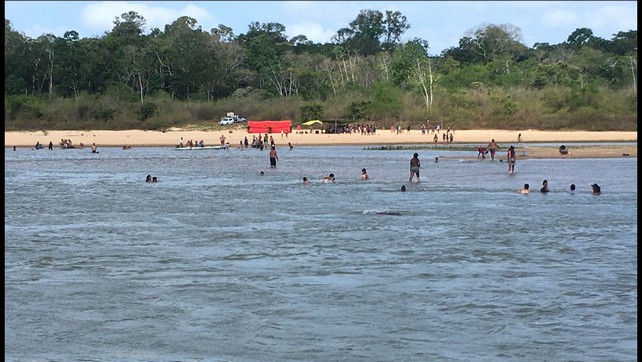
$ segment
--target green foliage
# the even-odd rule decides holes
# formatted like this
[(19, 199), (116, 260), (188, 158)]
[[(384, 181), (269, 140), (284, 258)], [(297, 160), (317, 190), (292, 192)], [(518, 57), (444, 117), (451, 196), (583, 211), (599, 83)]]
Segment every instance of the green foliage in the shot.
[(228, 112), (220, 112), (211, 105), (211, 104), (199, 102), (190, 102), (186, 104), (186, 108), (190, 115), (190, 119), (198, 121), (203, 121), (215, 119), (220, 118), (221, 114), (225, 114)]
[(112, 120), (117, 112), (113, 109), (96, 109), (91, 115), (94, 120), (105, 122), (111, 120)]
[(10, 23), (5, 19), (5, 129), (85, 129), (164, 128), (175, 126), (212, 125), (227, 112), (233, 111), (250, 119), (292, 119), (303, 117), (366, 120), (382, 125), (397, 121), (421, 124), (427, 118), (450, 122), (459, 129), (484, 127), (557, 129), (561, 127), (637, 129), (637, 31), (618, 32), (611, 40), (596, 38), (588, 28), (577, 29), (561, 44), (536, 43), (531, 49), (518, 42), (522, 30), (509, 24), (490, 24), (472, 30), (454, 47), (437, 56), (428, 56), (429, 45), (425, 40), (415, 39), (401, 44), (400, 37), (411, 26), (400, 12), (363, 10), (348, 26), (339, 30), (331, 43), (314, 44), (302, 35), (288, 40), (284, 25), (276, 23), (251, 23), (246, 33), (236, 36), (231, 29), (222, 25), (211, 33), (203, 30), (192, 17), (181, 16), (162, 30), (156, 28), (148, 35), (144, 35), (145, 18), (133, 11), (124, 13), (114, 21), (114, 28), (99, 38), (80, 38), (76, 31), (67, 31), (62, 39), (48, 33), (33, 40), (13, 30)]
[(23, 93), (26, 88), (26, 82), (20, 77), (16, 74), (9, 74), (5, 79), (5, 84), (4, 86), (5, 94), (10, 95), (18, 95)]
[(309, 104), (311, 105), (306, 105), (300, 108), (301, 120), (303, 122), (310, 120), (323, 120), (323, 105), (319, 104)]
[(513, 100), (509, 95), (503, 98), (493, 97), (492, 98), (496, 105), (497, 112), (502, 113), (505, 115), (512, 115), (516, 113), (519, 107), (518, 103)]
[(400, 114), (403, 107), (402, 94), (401, 90), (388, 83), (379, 82), (373, 85), (372, 90), (371, 103), (368, 110), (371, 117), (375, 115), (386, 116), (395, 116)]
[(44, 114), (42, 108), (41, 100), (36, 97), (20, 95), (15, 95), (5, 97), (5, 117), (11, 120), (20, 119), (38, 119), (42, 118)]
[(346, 118), (352, 120), (364, 120), (370, 112), (371, 106), (372, 108), (372, 103), (368, 101), (363, 101), (359, 102), (354, 102), (349, 105), (346, 111)]
[(440, 85), (448, 89), (467, 88), (476, 83), (481, 83), (485, 84), (490, 83), (490, 76), (487, 68), (481, 65), (472, 65), (451, 71), (448, 75), (444, 75), (440, 81)]
[(158, 106), (154, 103), (150, 102), (146, 102), (140, 106), (139, 113), (139, 119), (144, 122), (145, 121), (149, 118), (153, 116), (153, 115), (157, 110)]

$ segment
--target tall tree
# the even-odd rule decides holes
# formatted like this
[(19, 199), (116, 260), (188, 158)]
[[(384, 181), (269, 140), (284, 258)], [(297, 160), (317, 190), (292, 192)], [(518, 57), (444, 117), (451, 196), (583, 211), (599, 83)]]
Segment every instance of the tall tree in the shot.
[(4, 56), (5, 78), (5, 95), (27, 94), (30, 81), (30, 68), (28, 55), (29, 51), (26, 37), (22, 34), (14, 30), (10, 21), (5, 18), (5, 52)]
[(384, 39), (382, 43), (382, 48), (385, 50), (392, 50), (399, 42), (402, 34), (406, 32), (410, 28), (410, 24), (408, 24), (406, 16), (397, 11), (391, 11), (387, 10), (386, 13), (384, 23), (385, 31), (384, 35)]
[(348, 50), (363, 55), (370, 55), (375, 54), (381, 50), (381, 45), (380, 38), (385, 32), (383, 17), (381, 12), (374, 10), (361, 10), (357, 18), (350, 23), (350, 28), (352, 36), (347, 40), (345, 45)]

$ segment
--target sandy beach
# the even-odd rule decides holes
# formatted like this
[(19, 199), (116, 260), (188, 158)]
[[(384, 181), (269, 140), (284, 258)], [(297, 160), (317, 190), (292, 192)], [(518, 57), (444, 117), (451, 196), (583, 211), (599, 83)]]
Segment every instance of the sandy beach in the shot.
[[(572, 131), (506, 130), (455, 130), (452, 146), (463, 145), (487, 145), (493, 138), (500, 146), (498, 155), (503, 155), (508, 146), (515, 145), (518, 149), (531, 143), (556, 143), (555, 147), (529, 147), (529, 151), (522, 156), (532, 158), (585, 158), (608, 157), (637, 157), (637, 144), (631, 146), (630, 142), (637, 142), (637, 132), (628, 132), (610, 131), (606, 132)], [(210, 131), (179, 129), (171, 129), (166, 132), (138, 130), (112, 131), (102, 130), (85, 130), (18, 132), (5, 132), (5, 147), (32, 148), (39, 142), (47, 146), (51, 140), (57, 149), (61, 139), (70, 139), (75, 146), (81, 143), (88, 148), (93, 142), (99, 147), (120, 147), (124, 146), (139, 147), (160, 146), (173, 147), (177, 145), (182, 137), (184, 141), (192, 140), (197, 141), (203, 140), (206, 145), (220, 145), (221, 136), (225, 136), (225, 141), (232, 147), (238, 147), (240, 142), (246, 137), (251, 141), (253, 136), (257, 135), (248, 133), (245, 128), (239, 127)], [(272, 134), (277, 146), (287, 146), (290, 142), (294, 147), (302, 146), (359, 145), (368, 146), (434, 144), (433, 134), (422, 134), (420, 130), (405, 131), (398, 133), (379, 129), (375, 135), (347, 134), (326, 134), (308, 130), (292, 132), (288, 135)], [(572, 145), (572, 143), (585, 143), (622, 142), (622, 145)], [(560, 155), (556, 145), (566, 144), (569, 148), (568, 155)], [(437, 146), (447, 146), (442, 139), (443, 130), (439, 135)], [(519, 133), (522, 138), (521, 144), (517, 142)]]

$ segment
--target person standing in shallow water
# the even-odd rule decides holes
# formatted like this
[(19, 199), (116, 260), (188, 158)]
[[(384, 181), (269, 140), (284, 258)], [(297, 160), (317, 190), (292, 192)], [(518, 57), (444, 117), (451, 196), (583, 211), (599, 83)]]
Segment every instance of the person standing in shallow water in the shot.
[(418, 182), (420, 178), (420, 165), (421, 167), (420, 161), (418, 157), (418, 153), (414, 153), (414, 154), (410, 161), (410, 173), (409, 182), (413, 182), (412, 181), (415, 174)]
[(494, 139), (492, 139), (490, 143), (489, 143), (487, 147), (490, 153), (491, 159), (492, 160), (496, 159), (495, 158), (495, 154), (497, 149), (497, 145)]
[(270, 162), (270, 166), (271, 168), (275, 168), (276, 167), (276, 163), (278, 159), (277, 150), (276, 152), (275, 146), (272, 146), (269, 153)]
[(515, 166), (516, 159), (514, 146), (511, 145), (508, 150), (507, 153), (508, 173), (513, 175)]

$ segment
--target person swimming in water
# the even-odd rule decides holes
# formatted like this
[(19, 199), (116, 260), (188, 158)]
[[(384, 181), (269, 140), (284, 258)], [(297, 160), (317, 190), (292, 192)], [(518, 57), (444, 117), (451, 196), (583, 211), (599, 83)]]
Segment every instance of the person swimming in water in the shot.
[(529, 185), (530, 184), (526, 183), (523, 188), (518, 191), (518, 193), (523, 194), (529, 194)]
[(323, 183), (333, 183), (335, 180), (335, 175), (332, 173), (328, 174), (330, 175), (324, 177), (322, 180)]
[(541, 193), (547, 193), (549, 192), (548, 185), (548, 181), (546, 180), (544, 180), (542, 184), (542, 186), (540, 190)]

